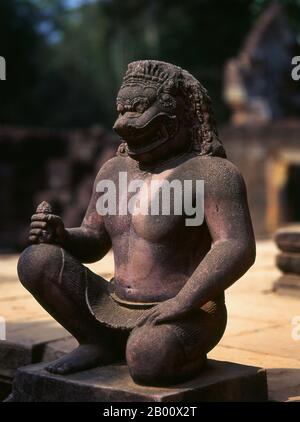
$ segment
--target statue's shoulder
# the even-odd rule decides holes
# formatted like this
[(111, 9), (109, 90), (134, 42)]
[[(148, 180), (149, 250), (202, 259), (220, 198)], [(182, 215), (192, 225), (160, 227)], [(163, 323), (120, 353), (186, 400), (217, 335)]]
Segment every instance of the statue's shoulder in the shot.
[(214, 156), (203, 155), (199, 155), (193, 154), (187, 163), (188, 167), (210, 174), (213, 173), (217, 175), (220, 174), (229, 173), (233, 174), (240, 175), (240, 172), (236, 166), (232, 162), (225, 158)]
[(236, 189), (244, 189), (244, 181), (241, 173), (239, 170), (232, 162), (225, 158), (209, 156), (196, 156), (192, 158), (191, 163), (194, 169), (196, 169), (198, 177), (203, 179), (205, 182), (207, 187), (211, 187), (215, 190), (224, 190), (232, 187)]
[(105, 178), (112, 178), (112, 176), (117, 174), (120, 172), (129, 170), (128, 169), (129, 164), (128, 161), (128, 157), (125, 157), (116, 155), (112, 158), (106, 161), (100, 168), (96, 177), (96, 181)]

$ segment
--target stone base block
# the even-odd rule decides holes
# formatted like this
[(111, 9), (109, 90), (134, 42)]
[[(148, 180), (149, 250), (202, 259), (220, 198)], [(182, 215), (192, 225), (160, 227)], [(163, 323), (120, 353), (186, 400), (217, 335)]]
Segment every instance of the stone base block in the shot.
[(200, 401), (267, 401), (267, 384), (265, 371), (260, 368), (209, 359), (207, 367), (195, 380), (165, 388), (137, 386), (132, 380), (125, 365), (119, 364), (101, 367), (66, 376), (54, 375), (49, 373), (44, 369), (46, 364), (36, 364), (21, 368), (17, 372), (14, 382), (12, 394), (7, 401), (14, 402), (138, 402), (165, 402)]
[(300, 224), (296, 225), (293, 225), (285, 227), (283, 227), (277, 230), (275, 234), (275, 242), (279, 249), (285, 252), (289, 252), (300, 253)]
[(11, 392), (12, 387), (11, 384), (10, 380), (8, 380), (0, 376), (0, 402), (4, 400), (8, 397)]

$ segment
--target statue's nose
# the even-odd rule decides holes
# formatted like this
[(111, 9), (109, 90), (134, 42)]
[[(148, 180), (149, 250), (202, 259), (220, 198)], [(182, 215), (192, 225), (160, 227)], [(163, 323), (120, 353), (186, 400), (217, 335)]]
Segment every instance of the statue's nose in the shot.
[(116, 122), (115, 122), (113, 126), (113, 130), (117, 132), (118, 128), (118, 126)]
[(126, 123), (123, 118), (118, 118), (115, 123), (113, 127), (113, 129), (120, 137), (124, 137), (124, 135), (126, 132)]
[(131, 134), (134, 129), (134, 128), (127, 116), (119, 116), (115, 123), (112, 129), (122, 137), (125, 137)]
[(113, 126), (113, 130), (117, 132), (118, 133), (125, 125), (124, 119), (121, 117), (119, 117), (115, 122)]

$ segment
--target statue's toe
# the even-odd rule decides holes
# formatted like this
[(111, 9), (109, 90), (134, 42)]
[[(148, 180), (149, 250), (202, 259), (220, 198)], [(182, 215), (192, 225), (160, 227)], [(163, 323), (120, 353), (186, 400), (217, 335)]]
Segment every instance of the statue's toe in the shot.
[(62, 375), (70, 373), (75, 372), (78, 370), (75, 365), (70, 362), (68, 362), (64, 361), (64, 358), (62, 358), (58, 360), (54, 362), (53, 362), (46, 367), (46, 370), (51, 373), (56, 374)]
[(46, 368), (49, 372), (61, 375), (68, 374), (84, 370), (110, 362), (108, 355), (104, 353), (103, 348), (98, 345), (88, 344), (84, 344), (86, 345), (81, 345), (76, 349), (70, 353), (49, 364)]

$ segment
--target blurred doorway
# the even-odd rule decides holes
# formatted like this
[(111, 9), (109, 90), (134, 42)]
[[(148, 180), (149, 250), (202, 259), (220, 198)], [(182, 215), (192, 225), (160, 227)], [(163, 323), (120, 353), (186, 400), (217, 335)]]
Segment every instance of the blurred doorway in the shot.
[(279, 226), (295, 222), (300, 222), (300, 154), (299, 150), (281, 150), (276, 156), (269, 159), (266, 166), (267, 208), (266, 219), (267, 219), (266, 223), (269, 231), (273, 233)]
[(287, 180), (286, 185), (284, 191), (284, 195), (286, 200), (285, 204), (285, 208), (286, 220), (289, 222), (293, 222), (295, 221), (300, 222), (300, 163), (298, 164), (291, 164), (288, 168)]

